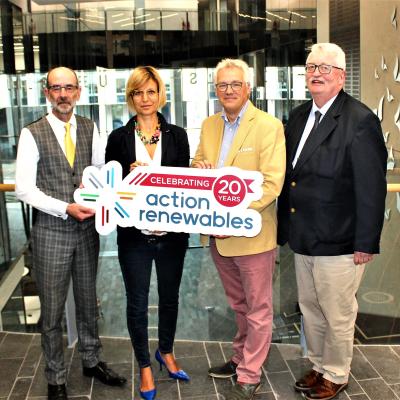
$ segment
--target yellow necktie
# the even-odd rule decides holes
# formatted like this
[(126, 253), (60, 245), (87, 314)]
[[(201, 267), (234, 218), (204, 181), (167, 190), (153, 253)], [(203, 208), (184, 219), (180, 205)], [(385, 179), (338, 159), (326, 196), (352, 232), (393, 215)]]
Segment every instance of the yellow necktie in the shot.
[(66, 155), (66, 157), (71, 167), (72, 167), (74, 163), (75, 153), (75, 146), (72, 140), (72, 138), (70, 132), (70, 124), (69, 122), (65, 124), (65, 136), (64, 140)]

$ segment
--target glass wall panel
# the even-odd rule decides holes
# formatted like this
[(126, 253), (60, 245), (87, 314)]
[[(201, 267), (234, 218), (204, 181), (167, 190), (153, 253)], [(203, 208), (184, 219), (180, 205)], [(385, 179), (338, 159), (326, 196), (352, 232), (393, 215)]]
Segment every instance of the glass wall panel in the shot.
[[(117, 31), (147, 30), (152, 31), (199, 31), (199, 13), (195, 10), (181, 10), (177, 9), (163, 10), (143, 9), (139, 10), (125, 9), (118, 9), (106, 10), (93, 8), (88, 10), (84, 9), (80, 11), (76, 10), (41, 12), (36, 12), (24, 16), (24, 22), (25, 26), (32, 26), (32, 31), (36, 34), (44, 33), (65, 32), (104, 31), (104, 30)], [(225, 31), (232, 28), (232, 21), (230, 21), (233, 16), (230, 12), (203, 11), (201, 15), (202, 21), (201, 30), (208, 31)]]

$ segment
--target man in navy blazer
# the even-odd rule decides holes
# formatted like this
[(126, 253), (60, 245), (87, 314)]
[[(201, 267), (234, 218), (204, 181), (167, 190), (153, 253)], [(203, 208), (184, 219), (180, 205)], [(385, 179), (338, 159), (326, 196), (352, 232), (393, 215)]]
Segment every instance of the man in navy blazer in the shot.
[(386, 190), (386, 169), (387, 153), (379, 120), (370, 109), (343, 91), (345, 79), (345, 54), (339, 46), (331, 43), (314, 44), (306, 62), (306, 82), (313, 99), (294, 109), (290, 116), (286, 129), (287, 168), (284, 187), (278, 202), (278, 242), (281, 246), (288, 242), (295, 255), (295, 264), (300, 308), (303, 314), (308, 356), (314, 367), (295, 383), (295, 389), (303, 392), (307, 399), (331, 399), (347, 386), (353, 349), (354, 329), (358, 306), (356, 294), (366, 265), (379, 250), (379, 242), (383, 224)]

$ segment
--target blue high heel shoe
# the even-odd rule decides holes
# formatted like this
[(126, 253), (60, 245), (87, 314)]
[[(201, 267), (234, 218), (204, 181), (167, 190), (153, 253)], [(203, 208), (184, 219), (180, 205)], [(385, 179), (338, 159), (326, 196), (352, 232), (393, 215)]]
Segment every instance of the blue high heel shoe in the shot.
[(140, 396), (142, 399), (147, 400), (152, 400), (156, 398), (156, 393), (157, 393), (156, 389), (153, 389), (149, 391), (143, 391), (139, 390)]
[(168, 373), (171, 378), (176, 379), (183, 381), (189, 381), (190, 379), (186, 372), (181, 369), (176, 372), (171, 372), (168, 368), (166, 364), (164, 359), (163, 359), (159, 350), (157, 348), (155, 355), (156, 360), (159, 362), (160, 366), (160, 371), (162, 370), (162, 366), (163, 366), (167, 369)]
[[(148, 391), (141, 391), (139, 386), (139, 393), (141, 398), (145, 400), (152, 400), (156, 398), (156, 394), (157, 394), (156, 388), (152, 389)], [(141, 377), (140, 378), (141, 380)]]

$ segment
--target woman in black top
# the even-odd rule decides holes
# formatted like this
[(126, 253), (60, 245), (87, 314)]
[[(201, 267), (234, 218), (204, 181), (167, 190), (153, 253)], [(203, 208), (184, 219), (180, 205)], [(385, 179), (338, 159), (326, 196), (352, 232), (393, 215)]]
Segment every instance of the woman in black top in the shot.
[[(173, 354), (173, 347), (178, 311), (179, 291), (186, 249), (188, 244), (188, 234), (184, 233), (151, 232), (146, 230), (141, 231), (133, 227), (118, 227), (117, 238), (119, 259), (126, 289), (127, 303), (127, 324), (136, 358), (140, 368), (140, 394), (143, 399), (150, 400), (155, 398), (156, 394), (148, 347), (148, 298), (152, 264), (155, 260), (159, 299), (159, 321), (158, 326), (159, 344), (155, 356), (161, 367), (165, 365), (171, 378), (189, 381), (188, 375), (178, 366)], [(124, 177), (133, 169), (141, 165), (156, 165), (182, 167), (189, 167), (189, 146), (186, 131), (178, 126), (169, 124), (157, 110), (166, 104), (165, 86), (157, 70), (150, 66), (136, 68), (132, 73), (126, 85), (126, 98), (128, 107), (137, 113), (126, 125), (115, 130), (109, 136), (106, 151), (106, 162), (116, 160), (122, 165)]]

